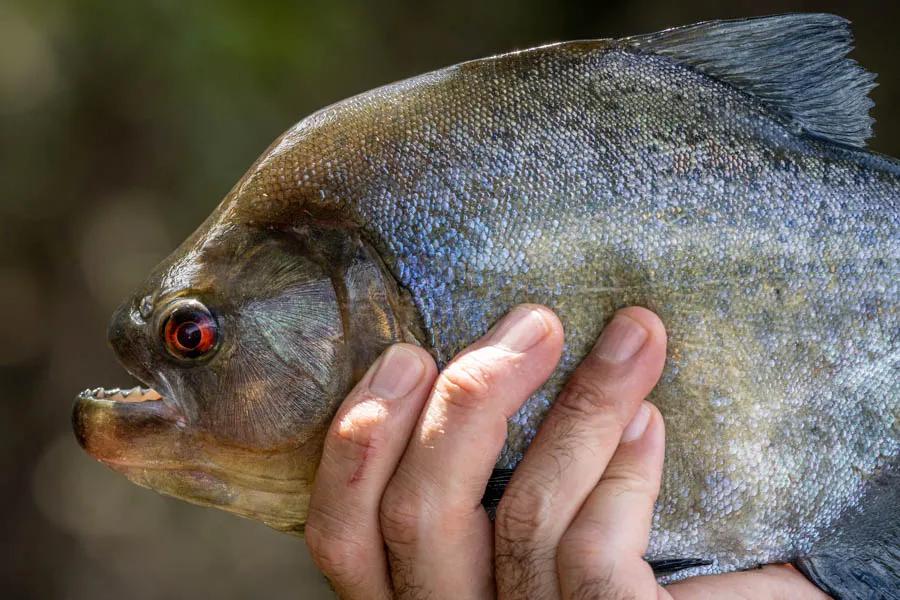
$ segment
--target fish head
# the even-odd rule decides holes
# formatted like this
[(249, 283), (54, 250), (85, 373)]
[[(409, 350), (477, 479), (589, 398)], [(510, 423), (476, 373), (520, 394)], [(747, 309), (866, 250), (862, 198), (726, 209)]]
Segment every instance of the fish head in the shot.
[(109, 328), (109, 341), (123, 366), (144, 385), (128, 390), (94, 388), (78, 395), (72, 417), (77, 439), (89, 454), (138, 484), (198, 504), (213, 506), (289, 531), (302, 531), (310, 491), (328, 422), (352, 384), (384, 347), (402, 337), (389, 295), (396, 294), (376, 257), (350, 235), (307, 228), (284, 230), (229, 222), (200, 230), (154, 271), (139, 290), (116, 310)]

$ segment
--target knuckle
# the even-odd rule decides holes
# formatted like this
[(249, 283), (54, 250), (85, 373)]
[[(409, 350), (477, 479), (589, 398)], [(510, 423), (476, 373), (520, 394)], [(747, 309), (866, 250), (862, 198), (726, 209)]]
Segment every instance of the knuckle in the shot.
[(542, 493), (540, 489), (532, 489), (531, 486), (517, 485), (506, 490), (497, 509), (495, 524), (497, 532), (498, 543), (503, 544), (515, 543), (520, 544), (539, 545), (544, 536), (545, 525), (553, 518), (553, 501), (549, 494)]
[(324, 527), (322, 519), (311, 514), (304, 531), (305, 540), (311, 556), (319, 568), (330, 578), (343, 581), (351, 580), (355, 578), (360, 566), (369, 560), (368, 551), (362, 543), (342, 535), (336, 535), (329, 527)]
[(594, 534), (593, 530), (584, 531), (577, 528), (571, 528), (562, 535), (557, 551), (557, 563), (560, 571), (570, 574), (588, 571), (598, 572), (602, 570), (609, 565), (610, 559), (604, 553), (598, 538)]
[(396, 477), (389, 485), (382, 497), (379, 515), (382, 535), (389, 548), (411, 548), (433, 539), (458, 539), (469, 534), (469, 529), (473, 512), (482, 510), (480, 505), (474, 508), (470, 502), (461, 502), (447, 496), (436, 497), (423, 492), (420, 488), (425, 486), (411, 486), (409, 479), (401, 475), (399, 484)]
[(606, 494), (611, 496), (634, 495), (650, 497), (656, 497), (660, 484), (650, 479), (634, 465), (618, 465), (608, 469), (598, 486)]
[(366, 451), (378, 446), (385, 436), (385, 431), (388, 414), (380, 400), (371, 395), (367, 395), (338, 417), (329, 432), (331, 444), (352, 451)]
[[(610, 546), (602, 530), (589, 526), (571, 527), (561, 538), (556, 557), (556, 564), (560, 579), (569, 582), (570, 591), (567, 596), (574, 599), (593, 599), (628, 600), (644, 596), (638, 593), (635, 584), (646, 576), (641, 570), (636, 571), (634, 563), (623, 559), (621, 552)], [(649, 566), (640, 560), (641, 568), (649, 571)]]
[(446, 404), (466, 408), (476, 408), (481, 406), (487, 401), (494, 386), (497, 377), (494, 370), (487, 364), (473, 355), (469, 355), (463, 360), (448, 367), (441, 375), (435, 388), (436, 393)]
[(382, 498), (379, 513), (382, 534), (389, 545), (409, 546), (414, 545), (418, 538), (419, 525), (423, 519), (425, 511), (425, 505), (420, 494), (405, 486), (401, 486), (392, 481), (388, 486)]
[(557, 399), (556, 404), (559, 410), (573, 414), (577, 417), (594, 419), (599, 415), (607, 414), (612, 403), (604, 386), (584, 376), (576, 376), (569, 383)]

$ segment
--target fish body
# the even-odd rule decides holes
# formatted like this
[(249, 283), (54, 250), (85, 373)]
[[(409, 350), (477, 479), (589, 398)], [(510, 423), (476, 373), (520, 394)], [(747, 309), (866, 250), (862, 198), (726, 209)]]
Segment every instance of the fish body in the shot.
[[(669, 334), (669, 355), (661, 381), (651, 396), (667, 423), (666, 465), (647, 558), (695, 565), (675, 575), (730, 571), (773, 562), (796, 561), (818, 585), (841, 596), (900, 583), (900, 508), (896, 469), (900, 466), (898, 272), (900, 256), (900, 163), (865, 150), (871, 77), (845, 57), (850, 44), (844, 20), (824, 15), (790, 15), (749, 21), (709, 23), (635, 38), (562, 43), (457, 65), (351, 98), (308, 117), (273, 143), (197, 232), (160, 266), (112, 322), (111, 339), (127, 367), (164, 397), (154, 405), (114, 406), (87, 393), (76, 404), (76, 429), (86, 449), (141, 484), (296, 530), (301, 528), (322, 434), (344, 393), (382, 348), (397, 339), (420, 343), (443, 365), (518, 302), (535, 302), (554, 308), (566, 328), (566, 346), (558, 370), (509, 422), (509, 438), (496, 467), (514, 469), (561, 386), (617, 308), (644, 305), (661, 315)], [(215, 352), (198, 358), (176, 355), (159, 336), (196, 299), (215, 324)], [(841, 587), (843, 564), (860, 563), (857, 587)], [(134, 410), (151, 411), (155, 429), (131, 426)], [(876, 516), (884, 531), (860, 534)]]

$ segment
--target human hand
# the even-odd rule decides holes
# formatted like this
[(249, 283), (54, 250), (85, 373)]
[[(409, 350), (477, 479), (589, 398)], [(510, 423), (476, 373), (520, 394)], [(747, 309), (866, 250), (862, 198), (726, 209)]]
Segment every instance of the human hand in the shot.
[(618, 312), (551, 408), (500, 502), (494, 524), (479, 503), (496, 459), (505, 441), (506, 421), (550, 375), (560, 356), (564, 332), (556, 316), (546, 308), (526, 304), (513, 310), (484, 337), (459, 354), (440, 375), (427, 351), (405, 343), (393, 346), (380, 357), (343, 403), (329, 429), (310, 504), (305, 536), (314, 559), (342, 597), (351, 598), (675, 598), (823, 598), (827, 597), (790, 567), (774, 566), (755, 571), (693, 578), (662, 589), (644, 558), (654, 504), (660, 484), (664, 446), (664, 425), (659, 411), (644, 399), (658, 380), (665, 358), (666, 335), (662, 324), (652, 312), (632, 307)]

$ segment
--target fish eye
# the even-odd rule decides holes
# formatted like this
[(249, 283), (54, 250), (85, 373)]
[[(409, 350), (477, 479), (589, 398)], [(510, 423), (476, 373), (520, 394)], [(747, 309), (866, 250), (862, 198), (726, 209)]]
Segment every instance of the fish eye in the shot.
[(199, 358), (208, 354), (215, 349), (218, 341), (218, 328), (216, 320), (207, 308), (197, 301), (190, 300), (177, 303), (171, 308), (163, 321), (162, 334), (167, 351), (173, 356), (180, 359), (192, 359)]

